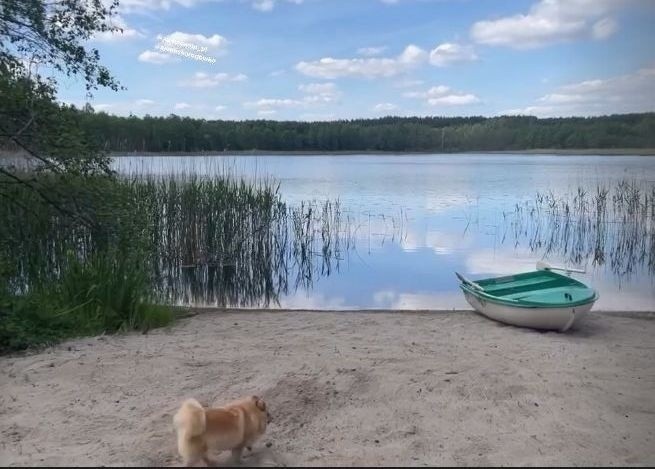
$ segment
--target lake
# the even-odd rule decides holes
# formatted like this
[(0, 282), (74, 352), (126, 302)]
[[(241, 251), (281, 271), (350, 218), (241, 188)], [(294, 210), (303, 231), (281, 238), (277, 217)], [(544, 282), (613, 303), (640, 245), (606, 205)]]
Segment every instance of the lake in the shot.
[[(271, 306), (308, 309), (437, 309), (470, 308), (459, 291), (455, 270), (473, 279), (532, 270), (538, 260), (587, 270), (574, 276), (600, 291), (596, 310), (655, 310), (655, 225), (652, 196), (655, 192), (655, 158), (638, 156), (575, 156), (500, 154), (458, 154), (448, 155), (174, 156), (127, 156), (114, 159), (114, 169), (123, 174), (196, 174), (203, 176), (226, 174), (254, 181), (271, 180), (278, 182), (281, 200), (293, 207), (308, 201), (338, 201), (343, 222), (345, 243), (327, 267), (316, 268), (308, 281), (297, 282), (280, 296), (275, 306), (252, 303), (250, 307)], [(625, 217), (616, 204), (624, 203), (613, 192), (619, 184), (627, 184), (650, 204), (650, 209)], [(594, 215), (595, 199), (600, 186), (610, 189), (607, 216)], [(196, 298), (177, 302), (202, 306), (213, 302)]]

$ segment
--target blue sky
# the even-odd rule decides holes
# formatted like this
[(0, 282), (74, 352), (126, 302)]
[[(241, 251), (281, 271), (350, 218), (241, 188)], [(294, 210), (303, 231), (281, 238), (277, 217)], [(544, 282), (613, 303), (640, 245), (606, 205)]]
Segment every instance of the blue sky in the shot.
[[(591, 115), (655, 110), (655, 0), (299, 0), (123, 0), (114, 24), (124, 28), (123, 34), (97, 36), (91, 43), (100, 50), (103, 61), (128, 90), (117, 92), (98, 90), (90, 103), (97, 109), (121, 115), (163, 115), (174, 114), (217, 119), (324, 120), (391, 115), (470, 115), (529, 114), (541, 116)], [(82, 82), (64, 80), (59, 94), (61, 101), (79, 104), (86, 102)], [(213, 63), (179, 55), (184, 52), (202, 55)], [(161, 51), (161, 45), (176, 52)]]

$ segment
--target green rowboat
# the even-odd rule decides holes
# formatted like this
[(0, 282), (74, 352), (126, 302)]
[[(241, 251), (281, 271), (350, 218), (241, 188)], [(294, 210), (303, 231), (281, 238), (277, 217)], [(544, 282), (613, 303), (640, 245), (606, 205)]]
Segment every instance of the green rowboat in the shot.
[(553, 272), (553, 270), (565, 270), (569, 273), (576, 270), (552, 267), (540, 262), (537, 266), (538, 270), (509, 276), (490, 278), (474, 281), (469, 280), (457, 272), (456, 274), (460, 281), (460, 286), (468, 303), (478, 312), (494, 320), (513, 325), (538, 329), (566, 331), (582, 318), (591, 308), (599, 296), (595, 290), (568, 276)]

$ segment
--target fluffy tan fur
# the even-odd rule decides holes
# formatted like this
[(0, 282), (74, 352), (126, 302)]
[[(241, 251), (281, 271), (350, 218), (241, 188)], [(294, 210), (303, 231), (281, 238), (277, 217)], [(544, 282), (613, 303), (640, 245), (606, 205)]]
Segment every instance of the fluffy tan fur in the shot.
[(177, 433), (178, 452), (187, 466), (197, 465), (201, 461), (208, 465), (214, 465), (208, 455), (209, 450), (218, 451), (231, 450), (234, 463), (239, 460), (244, 447), (250, 446), (259, 437), (264, 433), (270, 417), (264, 400), (256, 396), (250, 396), (217, 408), (204, 408), (196, 399), (189, 399), (183, 402), (173, 419), (175, 429)]

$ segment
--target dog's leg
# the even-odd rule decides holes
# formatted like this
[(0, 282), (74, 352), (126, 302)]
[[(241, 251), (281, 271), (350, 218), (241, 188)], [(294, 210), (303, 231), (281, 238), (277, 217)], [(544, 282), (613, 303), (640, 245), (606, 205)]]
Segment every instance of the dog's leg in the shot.
[(234, 464), (238, 464), (240, 463), (243, 450), (243, 446), (241, 446), (231, 450), (231, 454), (230, 463)]
[(198, 463), (205, 458), (197, 456), (194, 456), (190, 458), (184, 458), (184, 463), (185, 467), (197, 467)]
[(206, 455), (205, 454), (202, 458), (202, 459), (207, 466), (208, 467), (213, 467), (217, 466), (217, 462)]

